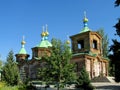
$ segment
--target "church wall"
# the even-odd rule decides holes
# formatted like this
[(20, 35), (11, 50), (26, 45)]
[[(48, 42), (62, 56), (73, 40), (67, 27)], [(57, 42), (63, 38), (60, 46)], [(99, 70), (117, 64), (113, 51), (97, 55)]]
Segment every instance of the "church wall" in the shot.
[(87, 58), (86, 57), (85, 63), (86, 71), (88, 72), (89, 76), (90, 79), (91, 77), (91, 72), (92, 74), (91, 70), (91, 66), (92, 68), (91, 63), (91, 59)]
[(94, 72), (94, 77), (96, 77), (100, 76), (101, 70), (100, 64), (101, 66), (100, 62), (101, 63), (97, 58), (94, 60), (94, 70), (93, 68)]
[[(102, 52), (102, 51), (101, 38), (99, 37), (95, 34), (91, 34), (90, 37), (90, 45), (91, 49), (90, 47), (91, 52), (95, 53), (96, 54), (101, 56)], [(92, 42), (96, 41), (97, 42), (96, 45), (97, 43), (97, 48), (94, 47), (94, 43)]]
[(27, 78), (29, 77), (29, 65), (26, 63), (25, 63), (19, 67), (20, 77), (23, 81)]
[(108, 63), (107, 62), (103, 62), (103, 76), (107, 76), (108, 74)]
[(37, 61), (35, 61), (29, 65), (29, 69), (30, 73), (29, 74), (30, 78), (34, 78), (33, 79), (37, 78), (38, 67), (40, 67), (40, 63)]
[(73, 57), (71, 60), (71, 62), (75, 63), (76, 67), (76, 70), (75, 70), (78, 74), (80, 72), (84, 65), (85, 68), (85, 62), (84, 58), (80, 57)]

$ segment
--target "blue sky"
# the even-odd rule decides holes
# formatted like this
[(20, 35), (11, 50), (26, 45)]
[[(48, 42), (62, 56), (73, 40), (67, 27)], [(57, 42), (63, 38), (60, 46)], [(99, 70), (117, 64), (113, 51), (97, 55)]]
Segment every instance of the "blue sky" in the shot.
[(99, 29), (100, 28), (104, 28), (106, 34), (108, 34), (109, 40), (111, 45), (111, 39), (115, 38), (114, 33), (115, 35), (115, 28), (113, 28), (113, 27), (117, 21), (117, 19), (120, 15), (119, 11), (120, 7), (114, 7), (114, 0), (0, 0), (0, 43), (1, 41), (0, 50), (1, 59), (5, 61), (6, 57), (11, 49), (13, 50), (15, 54), (20, 50), (22, 37), (24, 34), (26, 43), (25, 47), (28, 53), (31, 55), (31, 48), (35, 46), (41, 41), (41, 37), (40, 35), (42, 31), (42, 26), (46, 24), (48, 24), (48, 30), (50, 34), (49, 39), (50, 40), (54, 37), (63, 40), (63, 41), (67, 39), (67, 35), (71, 36), (72, 35), (79, 33), (83, 27), (83, 23), (82, 20), (84, 16), (84, 11), (88, 12), (87, 13), (87, 18), (89, 19), (88, 26), (88, 27), (94, 31)]

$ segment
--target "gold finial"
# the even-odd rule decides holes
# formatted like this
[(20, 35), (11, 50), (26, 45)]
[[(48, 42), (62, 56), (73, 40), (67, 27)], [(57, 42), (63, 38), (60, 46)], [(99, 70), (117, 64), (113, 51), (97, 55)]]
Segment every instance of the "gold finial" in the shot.
[(45, 35), (48, 36), (49, 34), (48, 29), (48, 25), (46, 23), (46, 28)]
[(70, 44), (69, 36), (67, 34), (67, 39), (66, 44)]
[(42, 38), (43, 37), (45, 36), (44, 27), (43, 25), (42, 30), (43, 30), (41, 34)]
[(88, 22), (88, 20), (86, 16), (86, 11), (84, 11), (84, 17), (83, 22)]
[(22, 40), (21, 44), (23, 45), (27, 43), (24, 41), (24, 39), (25, 37), (23, 35)]

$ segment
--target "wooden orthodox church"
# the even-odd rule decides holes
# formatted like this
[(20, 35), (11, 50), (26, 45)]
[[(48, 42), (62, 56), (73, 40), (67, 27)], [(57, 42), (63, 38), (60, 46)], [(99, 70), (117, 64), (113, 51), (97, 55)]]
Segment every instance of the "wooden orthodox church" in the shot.
[[(71, 62), (74, 62), (76, 65), (76, 71), (78, 74), (83, 66), (84, 66), (89, 74), (89, 77), (92, 78), (97, 77), (101, 75), (106, 76), (108, 75), (108, 61), (107, 59), (103, 57), (102, 52), (102, 37), (97, 32), (91, 31), (88, 27), (87, 22), (88, 24), (88, 18), (87, 20), (86, 15), (83, 20), (84, 26), (82, 30), (78, 34), (71, 36), (70, 35), (72, 46), (71, 50), (73, 55), (72, 56)], [(36, 79), (37, 77), (37, 69), (41, 67), (44, 67), (44, 62), (40, 62), (42, 61), (39, 59), (43, 59), (41, 57), (45, 55), (46, 52), (49, 56), (50, 54), (50, 49), (52, 46), (52, 44), (48, 41), (48, 37), (49, 35), (47, 26), (46, 25), (46, 29), (44, 32), (44, 28), (43, 26), (43, 31), (41, 35), (41, 39), (42, 38), (39, 44), (32, 48), (32, 59), (28, 60), (29, 55), (26, 51), (24, 46), (25, 44), (24, 38), (21, 43), (22, 46), (20, 50), (15, 56), (16, 56), (16, 61), (18, 62), (19, 72), (20, 70), (20, 75), (22, 80), (25, 80), (25, 78)], [(68, 42), (69, 44), (69, 41)]]
[(76, 68), (77, 73), (79, 73), (82, 67), (84, 66), (89, 74), (89, 77), (92, 78), (97, 77), (102, 75), (104, 76), (108, 76), (108, 59), (103, 57), (102, 48), (102, 39), (101, 35), (94, 31), (91, 31), (88, 27), (87, 22), (88, 24), (88, 20), (85, 15), (83, 21), (84, 26), (80, 33), (77, 34), (70, 37), (71, 38), (72, 46), (72, 54), (73, 52), (72, 62), (75, 62), (77, 67)]

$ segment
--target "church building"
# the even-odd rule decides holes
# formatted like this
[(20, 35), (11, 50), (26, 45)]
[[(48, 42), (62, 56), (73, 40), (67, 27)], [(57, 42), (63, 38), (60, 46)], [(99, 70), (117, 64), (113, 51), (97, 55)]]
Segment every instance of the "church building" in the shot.
[(88, 26), (88, 20), (85, 14), (83, 21), (84, 26), (82, 30), (77, 34), (76, 35), (70, 36), (72, 44), (72, 54), (73, 52), (72, 62), (75, 62), (77, 67), (76, 68), (77, 73), (79, 73), (81, 69), (84, 66), (85, 67), (87, 72), (89, 73), (89, 77), (92, 78), (97, 77), (102, 75), (103, 76), (108, 76), (108, 59), (103, 57), (102, 48), (102, 39), (101, 35), (96, 32), (89, 29)]
[[(101, 75), (106, 76), (108, 76), (108, 61), (107, 59), (103, 57), (102, 50), (102, 39), (101, 35), (100, 35), (96, 32), (89, 29), (87, 24), (88, 22), (88, 20), (85, 15), (83, 21), (84, 26), (83, 28), (78, 34), (70, 36), (72, 46), (71, 49), (72, 53), (72, 57), (71, 62), (74, 62), (76, 65), (76, 73), (79, 73), (81, 69), (83, 66), (85, 67), (87, 72), (89, 73), (89, 77), (92, 78), (97, 77)], [(29, 61), (29, 55), (26, 51), (25, 46), (26, 41), (25, 43), (24, 37), (21, 43), (21, 47), (22, 46), (20, 50), (15, 56), (16, 56), (16, 60), (18, 63), (19, 70), (20, 72), (20, 76), (22, 80), (25, 80), (27, 78), (33, 79), (37, 79), (38, 68), (43, 67), (44, 67), (45, 62), (43, 61), (45, 60), (41, 60), (43, 55), (48, 54), (46, 55), (50, 56), (50, 48), (52, 48), (52, 44), (49, 42), (48, 37), (49, 36), (48, 29), (47, 24), (45, 29), (43, 26), (43, 31), (41, 35), (41, 40), (39, 44), (32, 48), (32, 57)], [(70, 41), (66, 42), (69, 43), (69, 42)]]

